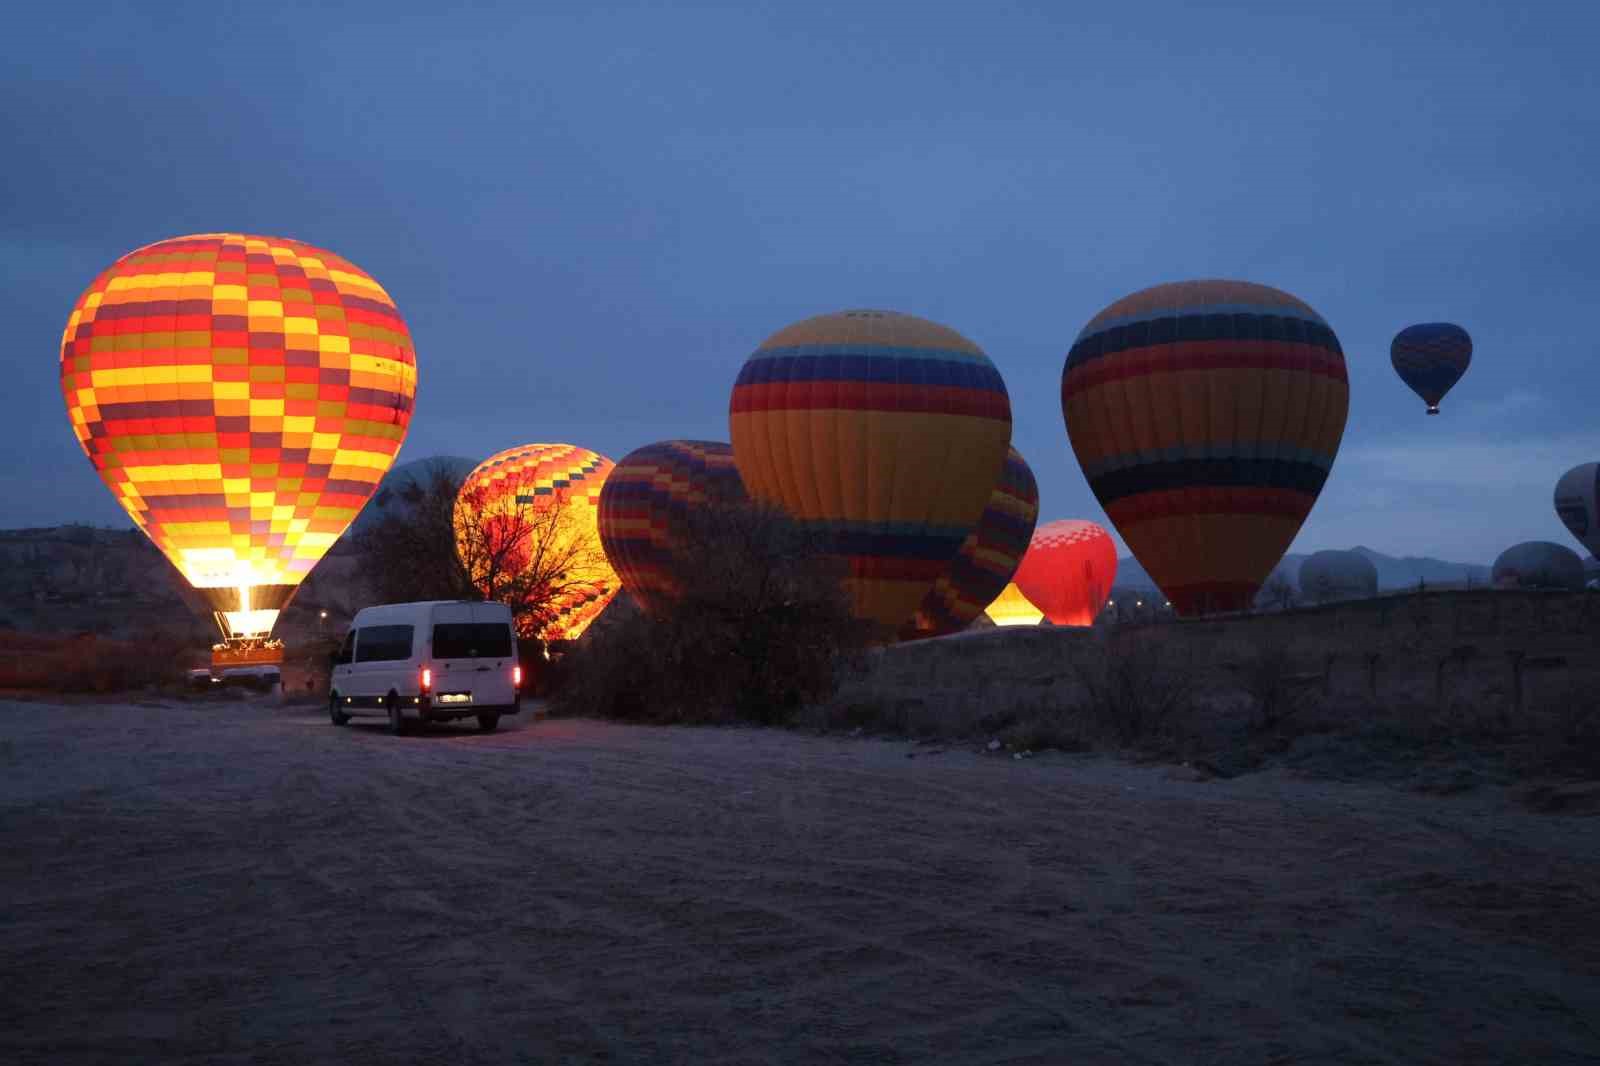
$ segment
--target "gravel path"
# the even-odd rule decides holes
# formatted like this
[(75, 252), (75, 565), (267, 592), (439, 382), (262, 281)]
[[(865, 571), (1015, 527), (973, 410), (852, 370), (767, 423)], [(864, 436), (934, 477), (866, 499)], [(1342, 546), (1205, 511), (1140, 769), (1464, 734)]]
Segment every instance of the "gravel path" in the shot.
[(1008, 758), (892, 742), (802, 736), (775, 731), (632, 728), (584, 720), (512, 721), (490, 737), (463, 728), (398, 739), (372, 727), (333, 728), (322, 714), (268, 703), (51, 706), (0, 702), (1, 1061), (9, 1063), (599, 1062), (1482, 1063), (1600, 1062), (1600, 818), (1529, 814), (1494, 793), (1443, 798), (1264, 774), (1219, 783), (1088, 757)]

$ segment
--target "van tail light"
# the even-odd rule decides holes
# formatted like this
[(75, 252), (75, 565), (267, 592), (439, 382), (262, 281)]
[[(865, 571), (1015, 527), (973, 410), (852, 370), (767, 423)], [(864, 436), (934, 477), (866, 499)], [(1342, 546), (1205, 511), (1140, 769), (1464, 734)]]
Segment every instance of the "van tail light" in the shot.
[(522, 684), (523, 674), (521, 664), (513, 666), (513, 681), (514, 687), (518, 687)]
[(425, 666), (421, 668), (419, 690), (424, 694), (431, 692), (432, 682), (432, 673), (430, 667)]

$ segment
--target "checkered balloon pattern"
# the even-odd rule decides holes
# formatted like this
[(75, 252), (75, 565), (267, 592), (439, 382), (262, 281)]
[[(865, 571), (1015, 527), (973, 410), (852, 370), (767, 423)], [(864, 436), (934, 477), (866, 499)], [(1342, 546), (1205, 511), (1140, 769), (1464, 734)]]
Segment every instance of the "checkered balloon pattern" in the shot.
[(1118, 564), (1114, 542), (1107, 531), (1094, 522), (1079, 520), (1056, 520), (1037, 529), (1015, 575), (1015, 585), (1027, 601), (1036, 606), (1053, 625), (1086, 627), (1094, 623), (1112, 589)]
[(909, 638), (933, 636), (956, 632), (971, 624), (1007, 588), (1029, 545), (1040, 508), (1037, 485), (1031, 469), (1015, 447), (1011, 447), (988, 504), (974, 529), (967, 535), (956, 555), (934, 585), (901, 636)]
[[(608, 458), (583, 447), (560, 443), (534, 443), (511, 448), (491, 456), (469, 474), (458, 493), (454, 515), (458, 552), (472, 578), (488, 596), (499, 598), (491, 568), (515, 574), (563, 560), (558, 590), (546, 599), (545, 591), (535, 587), (531, 593), (541, 601), (524, 611), (522, 604), (512, 603), (522, 634), (548, 641), (576, 640), (617, 594), (621, 584), (602, 547), (598, 529), (598, 506), (602, 487), (616, 465)], [(559, 513), (548, 524), (536, 516), (559, 508)]]
[(397, 455), (412, 415), (418, 375), (411, 337), (392, 299), (371, 276), (337, 255), (294, 240), (236, 234), (206, 234), (164, 240), (124, 255), (90, 284), (70, 313), (61, 344), (60, 383), (73, 431), (96, 470), (135, 522), (216, 609), (236, 609), (239, 586), (254, 587), (254, 607), (279, 607), (359, 512)]

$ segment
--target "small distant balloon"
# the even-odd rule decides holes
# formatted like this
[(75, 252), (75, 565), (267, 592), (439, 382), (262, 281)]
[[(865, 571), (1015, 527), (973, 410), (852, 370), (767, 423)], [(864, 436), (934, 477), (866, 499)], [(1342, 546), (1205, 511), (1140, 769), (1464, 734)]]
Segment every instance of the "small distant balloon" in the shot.
[(1550, 542), (1532, 541), (1515, 545), (1505, 551), (1495, 560), (1492, 570), (1492, 582), (1497, 586), (1515, 588), (1581, 590), (1584, 586), (1584, 569), (1580, 557), (1568, 547)]
[(1428, 415), (1438, 415), (1440, 401), (1465, 373), (1471, 361), (1472, 341), (1465, 329), (1452, 323), (1425, 323), (1408, 326), (1396, 335), (1391, 344), (1391, 361), (1400, 379), (1424, 400)]
[(1600, 463), (1590, 462), (1574, 467), (1561, 477), (1554, 489), (1554, 509), (1570, 533), (1593, 555), (1600, 556)]
[(1301, 595), (1312, 602), (1319, 603), (1353, 599), (1370, 598), (1378, 593), (1378, 575), (1375, 565), (1366, 556), (1354, 551), (1323, 550), (1313, 553), (1301, 563), (1298, 579)]

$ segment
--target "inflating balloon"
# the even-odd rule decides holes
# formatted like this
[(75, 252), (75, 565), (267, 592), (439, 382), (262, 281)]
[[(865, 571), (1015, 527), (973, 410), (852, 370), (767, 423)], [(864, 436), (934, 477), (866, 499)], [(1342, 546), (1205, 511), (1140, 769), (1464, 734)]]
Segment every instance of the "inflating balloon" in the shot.
[(1507, 549), (1494, 561), (1491, 579), (1496, 586), (1515, 588), (1581, 590), (1584, 586), (1584, 569), (1580, 557), (1569, 548), (1552, 542), (1530, 541), (1515, 545)]
[(985, 612), (997, 626), (1037, 626), (1044, 616), (1043, 612), (1029, 600), (1013, 582), (1008, 584), (997, 598), (987, 606)]
[(1347, 416), (1349, 391), (1343, 354), (1332, 330), (1309, 306), (1285, 292), (1246, 282), (1196, 281), (1163, 285), (1137, 292), (1105, 308), (1084, 327), (1067, 357), (1062, 378), (1062, 408), (1071, 445), (1098, 500), (1130, 549), (1181, 615), (1248, 609), (1257, 590), (1286, 550), (1321, 491), (1338, 449)]
[(598, 531), (606, 555), (626, 590), (644, 611), (657, 615), (682, 594), (687, 576), (676, 572), (684, 549), (674, 542), (692, 511), (721, 503), (740, 503), (746, 499), (730, 445), (719, 442), (672, 440), (645, 445), (622, 458), (606, 479), (598, 500)]
[(1369, 598), (1378, 594), (1378, 573), (1372, 561), (1357, 551), (1324, 550), (1313, 553), (1301, 562), (1298, 577), (1298, 584), (1302, 596), (1315, 603), (1333, 602), (1341, 600)]
[(1556, 486), (1554, 494), (1554, 505), (1560, 519), (1572, 535), (1593, 555), (1600, 555), (1600, 463), (1591, 462), (1574, 467), (1561, 477)]
[(523, 634), (547, 641), (576, 640), (616, 595), (621, 583), (605, 556), (598, 533), (598, 499), (614, 463), (603, 455), (571, 444), (535, 443), (508, 449), (485, 460), (464, 480), (453, 510), (458, 554), (474, 582), (488, 599), (522, 595), (523, 602), (511, 602)]
[(1044, 525), (1036, 531), (1015, 575), (1016, 586), (1054, 625), (1084, 627), (1092, 625), (1105, 604), (1114, 584), (1117, 565), (1115, 544), (1110, 535), (1096, 523), (1079, 520), (1057, 520)]
[(1396, 335), (1391, 344), (1391, 361), (1401, 380), (1425, 401), (1427, 414), (1436, 415), (1443, 397), (1465, 373), (1471, 361), (1472, 343), (1469, 335), (1462, 327), (1449, 323), (1426, 323), (1409, 326)]
[(882, 311), (849, 311), (803, 320), (772, 335), (746, 360), (729, 400), (731, 441), (741, 478), (752, 498), (777, 505), (819, 538), (846, 567), (845, 588), (857, 617), (873, 622), (886, 639), (908, 619), (956, 553), (986, 507), (1008, 449), (1011, 427), (1009, 400), (999, 372), (977, 345), (947, 327), (908, 315)]
[(904, 635), (913, 638), (955, 633), (973, 623), (1009, 584), (1029, 544), (1038, 516), (1038, 489), (1033, 473), (1014, 446), (1009, 453), (989, 502), (973, 531), (965, 538), (957, 554), (924, 599)]
[(294, 240), (238, 234), (205, 234), (165, 240), (131, 252), (112, 264), (78, 299), (62, 336), (60, 382), (74, 433), (97, 471), (128, 514), (211, 606), (230, 648), (263, 642), (302, 580), (360, 511), (399, 451), (412, 414), (417, 378), (412, 340), (394, 303), (375, 279), (337, 255)]

